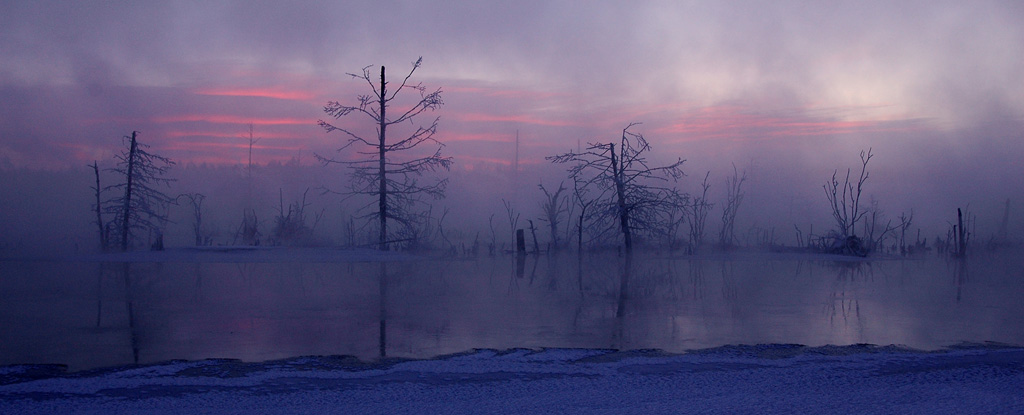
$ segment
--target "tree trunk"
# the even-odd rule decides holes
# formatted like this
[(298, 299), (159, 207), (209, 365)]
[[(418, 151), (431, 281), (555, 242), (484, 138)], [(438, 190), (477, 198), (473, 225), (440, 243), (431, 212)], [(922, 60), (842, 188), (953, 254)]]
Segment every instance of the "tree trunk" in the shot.
[(96, 208), (96, 221), (98, 228), (100, 240), (100, 248), (105, 251), (108, 247), (107, 234), (105, 231), (102, 216), (101, 192), (99, 172), (98, 167), (98, 163), (94, 160), (94, 164), (91, 166), (94, 170), (96, 186), (95, 188)]
[(379, 115), (379, 142), (378, 146), (379, 156), (379, 212), (380, 216), (379, 243), (379, 250), (385, 251), (389, 250), (387, 242), (387, 227), (386, 223), (387, 215), (387, 203), (386, 199), (387, 195), (386, 168), (385, 156), (386, 156), (386, 106), (386, 92), (385, 67), (381, 66), (380, 78)]
[(615, 154), (615, 148), (613, 143), (610, 147), (611, 160), (614, 180), (618, 202), (618, 213), (620, 224), (624, 237), (624, 242), (626, 253), (632, 253), (632, 242), (631, 231), (629, 225), (629, 217), (625, 198), (625, 194), (623, 173), (618, 164)]
[(965, 257), (966, 251), (966, 234), (963, 222), (962, 213), (960, 208), (957, 209), (958, 215), (958, 225), (957, 229), (958, 235), (958, 239), (956, 256), (961, 257)]
[(577, 234), (578, 249), (578, 254), (582, 255), (583, 245), (582, 247), (583, 235), (583, 227), (585, 212), (585, 208), (582, 209), (579, 219)]
[(131, 207), (131, 196), (133, 184), (133, 172), (137, 147), (136, 136), (137, 132), (133, 130), (131, 138), (128, 161), (123, 211), (122, 212), (123, 216), (121, 234), (121, 251), (127, 251), (130, 225)]

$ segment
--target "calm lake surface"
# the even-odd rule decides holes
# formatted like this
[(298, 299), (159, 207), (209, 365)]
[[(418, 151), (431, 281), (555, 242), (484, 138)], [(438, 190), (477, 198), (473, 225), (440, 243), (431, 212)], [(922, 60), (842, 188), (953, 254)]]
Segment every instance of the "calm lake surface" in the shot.
[[(935, 349), (967, 342), (1024, 343), (1024, 256), (1017, 253), (980, 254), (964, 263), (940, 258), (863, 260), (792, 254), (740, 254), (699, 257), (638, 255), (629, 262), (613, 253), (578, 256), (571, 254), (485, 257), (453, 260), (415, 258), (384, 262), (334, 262), (328, 253), (297, 261), (218, 260), (217, 253), (196, 258), (152, 255), (131, 262), (105, 261), (0, 260), (0, 365), (24, 363), (61, 363), (73, 370), (178, 359), (229, 358), (258, 361), (306, 355), (352, 355), (368, 361), (386, 357), (426, 358), (478, 348), (579, 348), (658, 349), (674, 352), (732, 344), (791, 343), (813, 346), (865, 343)], [(279, 250), (275, 257), (289, 257), (289, 250)]]

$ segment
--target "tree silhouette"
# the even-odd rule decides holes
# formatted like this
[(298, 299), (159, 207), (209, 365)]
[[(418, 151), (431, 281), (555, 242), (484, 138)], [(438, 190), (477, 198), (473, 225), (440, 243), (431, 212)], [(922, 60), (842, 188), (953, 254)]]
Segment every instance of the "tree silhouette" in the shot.
[[(348, 73), (351, 77), (365, 80), (373, 93), (357, 96), (357, 105), (346, 105), (331, 100), (324, 108), (325, 113), (337, 121), (352, 113), (363, 114), (375, 123), (377, 136), (371, 139), (363, 136), (351, 127), (320, 120), (318, 124), (328, 132), (339, 131), (348, 137), (338, 153), (355, 146), (358, 160), (339, 159), (315, 155), (324, 165), (336, 163), (350, 168), (352, 179), (348, 190), (340, 193), (350, 196), (367, 195), (375, 198), (377, 208), (363, 217), (379, 220), (378, 249), (389, 250), (388, 220), (394, 220), (408, 230), (416, 226), (414, 222), (423, 217), (415, 213), (423, 195), (439, 199), (444, 197), (447, 179), (432, 180), (427, 183), (419, 183), (424, 173), (450, 168), (451, 158), (441, 156), (442, 144), (434, 138), (439, 118), (435, 118), (428, 126), (418, 126), (404, 138), (389, 141), (388, 128), (403, 123), (411, 123), (415, 117), (427, 111), (434, 111), (443, 105), (440, 88), (430, 92), (420, 84), (410, 84), (409, 79), (421, 64), (422, 56), (414, 64), (410, 71), (396, 88), (389, 89), (384, 66), (380, 67), (379, 83), (375, 83), (370, 70), (371, 66), (364, 67), (361, 75)], [(388, 111), (400, 93), (410, 89), (419, 92), (419, 99), (411, 105), (398, 110), (396, 117), (388, 117)], [(436, 152), (426, 153), (412, 151), (423, 144), (437, 144)], [(392, 153), (408, 151), (412, 156), (400, 156)], [(371, 202), (360, 209), (371, 209)]]
[(122, 195), (106, 201), (105, 212), (114, 215), (113, 222), (107, 226), (115, 226), (117, 230), (117, 241), (122, 251), (126, 251), (138, 231), (155, 232), (158, 243), (162, 244), (161, 230), (167, 221), (167, 208), (175, 200), (156, 188), (160, 185), (168, 186), (174, 180), (162, 177), (175, 163), (168, 158), (151, 153), (146, 150), (148, 146), (137, 142), (137, 132), (133, 131), (131, 136), (125, 136), (124, 141), (128, 148), (116, 156), (117, 166), (108, 170), (123, 177), (124, 181), (104, 188), (104, 191), (118, 191)]
[(569, 213), (569, 199), (561, 194), (566, 190), (564, 183), (560, 183), (558, 189), (553, 192), (548, 191), (542, 184), (538, 184), (539, 189), (544, 193), (545, 198), (540, 204), (544, 216), (540, 220), (547, 222), (551, 236), (552, 249), (557, 250), (560, 246), (560, 242), (558, 236), (558, 231), (559, 225), (562, 221), (562, 215)]
[(734, 174), (726, 180), (726, 189), (727, 193), (722, 215), (722, 226), (719, 233), (719, 242), (722, 247), (726, 248), (730, 248), (734, 246), (736, 241), (735, 232), (735, 221), (738, 209), (741, 204), (744, 197), (742, 190), (742, 185), (747, 179), (746, 171), (739, 173), (734, 163), (733, 166)]
[(654, 231), (661, 216), (674, 206), (669, 200), (673, 190), (657, 184), (671, 180), (676, 181), (684, 175), (681, 169), (684, 160), (680, 158), (672, 164), (658, 167), (649, 166), (645, 156), (652, 149), (643, 135), (628, 131), (637, 123), (632, 123), (623, 129), (618, 143), (589, 143), (585, 151), (571, 152), (545, 158), (554, 163), (574, 163), (568, 170), (571, 178), (586, 187), (595, 189), (593, 199), (596, 213), (614, 216), (619, 225), (626, 251), (632, 253), (634, 230)]

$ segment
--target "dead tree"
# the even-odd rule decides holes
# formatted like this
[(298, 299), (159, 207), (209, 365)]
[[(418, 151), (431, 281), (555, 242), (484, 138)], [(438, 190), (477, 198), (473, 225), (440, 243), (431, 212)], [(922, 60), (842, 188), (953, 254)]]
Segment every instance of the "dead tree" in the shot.
[(899, 246), (900, 254), (905, 256), (908, 252), (906, 244), (906, 232), (910, 227), (912, 223), (913, 219), (913, 210), (910, 210), (909, 216), (905, 213), (901, 213), (899, 218), (900, 220), (899, 231), (900, 229)]
[(966, 256), (969, 242), (973, 233), (973, 227), (976, 223), (976, 218), (968, 210), (965, 220), (963, 211), (957, 207), (957, 224), (952, 226), (952, 256), (956, 258), (965, 258)]
[(138, 231), (152, 232), (156, 234), (157, 242), (162, 245), (162, 230), (167, 222), (167, 208), (175, 200), (156, 188), (160, 185), (168, 186), (174, 180), (163, 177), (175, 163), (168, 158), (151, 153), (146, 150), (148, 146), (137, 142), (137, 132), (133, 131), (131, 137), (125, 135), (124, 139), (128, 148), (116, 156), (117, 166), (107, 170), (122, 176), (124, 181), (104, 188), (104, 190), (119, 191), (123, 195), (106, 201), (104, 211), (114, 215), (114, 222), (118, 228), (119, 237), (118, 242), (121, 250), (126, 252), (132, 239)]
[(691, 204), (690, 199), (691, 195), (674, 190), (669, 193), (669, 202), (673, 207), (669, 209), (664, 220), (665, 234), (669, 250), (674, 251), (678, 249), (681, 238), (679, 236), (680, 231), (688, 221), (688, 208)]
[(260, 245), (260, 238), (262, 234), (259, 230), (260, 221), (259, 221), (254, 209), (248, 208), (243, 211), (243, 219), (236, 231), (232, 244), (236, 243), (240, 237), (243, 244), (251, 246), (256, 246)]
[(323, 209), (318, 213), (314, 213), (312, 226), (307, 224), (306, 210), (310, 205), (306, 200), (310, 189), (306, 188), (301, 199), (289, 204), (286, 211), (283, 199), (283, 189), (279, 189), (279, 205), (274, 222), (274, 227), (271, 232), (273, 245), (307, 245), (313, 242), (313, 232), (324, 213)]
[(246, 172), (247, 184), (246, 205), (246, 209), (252, 209), (252, 203), (253, 183), (252, 170), (253, 164), (252, 160), (253, 148), (255, 144), (261, 140), (260, 138), (254, 138), (254, 126), (251, 122), (248, 126), (248, 132), (247, 137), (242, 137), (248, 141), (248, 162)]
[(502, 198), (502, 202), (506, 212), (507, 219), (509, 223), (510, 228), (510, 232), (515, 239), (518, 227), (518, 222), (520, 218), (521, 214), (516, 212), (515, 211), (510, 201), (503, 199)]
[(708, 180), (710, 173), (709, 171), (701, 184), (702, 193), (699, 197), (694, 196), (690, 204), (686, 206), (689, 226), (689, 249), (690, 253), (694, 253), (702, 245), (704, 237), (706, 221), (708, 215), (714, 204), (707, 202), (707, 192), (710, 187)]
[(560, 183), (559, 188), (553, 193), (549, 192), (541, 183), (538, 186), (545, 196), (545, 200), (540, 203), (544, 216), (541, 220), (547, 222), (551, 235), (552, 250), (560, 247), (558, 232), (559, 225), (562, 221), (562, 215), (568, 213), (568, 198), (561, 195), (566, 189), (564, 183)]
[(536, 235), (536, 228), (532, 220), (528, 219), (529, 227), (532, 236), (534, 248), (534, 254), (540, 254), (540, 248), (537, 236)]
[(848, 253), (865, 253), (861, 240), (856, 235), (856, 225), (868, 213), (868, 209), (863, 209), (860, 203), (865, 181), (870, 177), (866, 167), (873, 156), (870, 149), (860, 153), (862, 168), (855, 184), (850, 181), (851, 170), (848, 169), (843, 184), (837, 181), (838, 170), (834, 171), (831, 181), (826, 183), (823, 187), (831, 209), (833, 218), (836, 224), (834, 239), (839, 250)]
[[(429, 93), (421, 84), (410, 84), (409, 80), (422, 61), (419, 57), (410, 71), (396, 88), (389, 89), (384, 66), (380, 66), (379, 83), (375, 83), (369, 66), (363, 68), (362, 74), (347, 74), (352, 77), (365, 80), (373, 94), (358, 95), (356, 105), (345, 105), (331, 100), (324, 108), (325, 113), (336, 121), (352, 113), (359, 113), (372, 120), (376, 128), (376, 137), (368, 138), (351, 127), (321, 120), (317, 123), (328, 132), (339, 131), (348, 137), (338, 153), (355, 146), (358, 160), (330, 158), (316, 154), (317, 159), (326, 164), (337, 163), (348, 167), (352, 173), (349, 190), (341, 192), (347, 196), (364, 195), (377, 199), (362, 208), (371, 212), (364, 217), (378, 220), (379, 225), (378, 246), (379, 250), (388, 250), (390, 241), (388, 221), (392, 220), (401, 224), (406, 232), (417, 225), (413, 222), (422, 216), (422, 195), (439, 199), (444, 197), (447, 179), (430, 180), (427, 184), (419, 181), (425, 173), (449, 169), (452, 162), (451, 157), (441, 157), (442, 144), (434, 138), (439, 118), (435, 118), (428, 126), (416, 126), (414, 131), (397, 140), (388, 140), (389, 127), (412, 122), (415, 117), (427, 111), (434, 111), (443, 105), (440, 88)], [(388, 110), (402, 91), (411, 90), (419, 92), (419, 99), (406, 106), (400, 106), (396, 116), (388, 116)], [(437, 150), (425, 156), (398, 156), (394, 154), (414, 150), (424, 144), (437, 145)]]
[(735, 221), (738, 209), (742, 202), (744, 195), (742, 191), (742, 184), (747, 180), (746, 171), (740, 174), (733, 163), (734, 174), (726, 180), (726, 190), (727, 194), (722, 214), (722, 226), (719, 233), (719, 242), (722, 247), (727, 248), (733, 247), (736, 241), (735, 232)]
[(626, 252), (632, 252), (634, 231), (655, 231), (660, 217), (670, 205), (667, 201), (670, 189), (657, 184), (669, 180), (676, 181), (684, 175), (681, 169), (684, 160), (680, 158), (668, 165), (659, 167), (649, 167), (645, 154), (650, 151), (650, 145), (642, 135), (628, 131), (637, 123), (632, 123), (623, 129), (618, 143), (589, 143), (585, 151), (570, 152), (545, 158), (555, 163), (574, 163), (568, 170), (570, 177), (583, 183), (584, 187), (594, 187), (596, 195), (594, 199), (596, 210), (606, 215), (614, 216), (619, 225)]
[(108, 228), (105, 223), (102, 216), (103, 206), (101, 195), (103, 189), (101, 186), (98, 164), (95, 160), (92, 165), (88, 165), (94, 170), (95, 182), (95, 186), (91, 188), (94, 190), (95, 198), (95, 203), (93, 206), (96, 216), (96, 224), (98, 228), (100, 243), (100, 248), (105, 251), (109, 248), (109, 235)]
[(193, 228), (196, 247), (206, 245), (205, 236), (203, 229), (202, 214), (202, 204), (205, 199), (205, 195), (198, 193), (185, 193), (177, 196), (176, 200), (184, 198), (188, 200), (191, 207), (192, 207), (193, 219)]
[(577, 233), (577, 249), (578, 253), (582, 253), (583, 245), (583, 236), (589, 207), (593, 204), (593, 199), (591, 199), (586, 196), (587, 190), (581, 181), (579, 177), (573, 177), (574, 193), (573, 192), (574, 201), (580, 208), (576, 229)]

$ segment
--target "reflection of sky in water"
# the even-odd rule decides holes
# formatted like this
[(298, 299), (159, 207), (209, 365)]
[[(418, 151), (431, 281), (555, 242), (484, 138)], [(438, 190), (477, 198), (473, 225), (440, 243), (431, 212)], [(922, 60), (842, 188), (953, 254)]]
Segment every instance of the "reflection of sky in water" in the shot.
[(379, 357), (382, 344), (388, 357), (427, 357), (479, 348), (549, 347), (582, 348), (661, 349), (673, 352), (731, 344), (788, 343), (811, 345), (866, 343), (932, 349), (964, 342), (993, 341), (1024, 345), (1024, 287), (1019, 283), (1021, 259), (1008, 255), (973, 258), (965, 270), (942, 259), (861, 262), (812, 261), (795, 257), (741, 255), (728, 261), (721, 257), (699, 260), (638, 257), (626, 279), (623, 264), (607, 254), (588, 258), (580, 270), (575, 256), (529, 257), (520, 265), (512, 256), (453, 261), (419, 261), (368, 263), (132, 263), (127, 281), (124, 264), (56, 262), (3, 262), (0, 271), (0, 336), (2, 363), (69, 363), (73, 369), (131, 363), (136, 355), (141, 363), (178, 359), (231, 358), (265, 360), (304, 355), (353, 355), (367, 360)]

